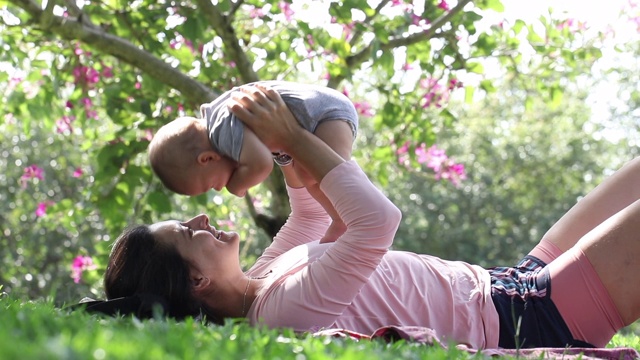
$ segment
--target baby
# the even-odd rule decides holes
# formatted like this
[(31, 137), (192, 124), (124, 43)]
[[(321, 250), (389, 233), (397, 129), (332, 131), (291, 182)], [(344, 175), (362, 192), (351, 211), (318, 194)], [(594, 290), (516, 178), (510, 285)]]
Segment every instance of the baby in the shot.
[[(287, 155), (268, 148), (227, 108), (227, 101), (238, 88), (232, 88), (212, 102), (201, 106), (201, 118), (181, 117), (161, 127), (149, 145), (149, 159), (153, 170), (167, 188), (179, 194), (194, 196), (207, 192), (211, 188), (219, 191), (225, 188), (235, 196), (244, 196), (247, 190), (265, 180), (272, 170), (274, 162), (281, 166), (292, 165), (298, 176), (309, 192), (323, 207), (331, 217), (332, 222), (321, 242), (333, 242), (347, 229), (331, 204), (319, 188), (317, 183)], [(333, 89), (320, 86), (280, 81), (264, 81), (257, 84), (268, 86), (277, 91), (301, 125), (321, 139), (346, 160), (350, 159), (352, 148), (358, 125), (358, 115), (353, 103), (343, 94)]]

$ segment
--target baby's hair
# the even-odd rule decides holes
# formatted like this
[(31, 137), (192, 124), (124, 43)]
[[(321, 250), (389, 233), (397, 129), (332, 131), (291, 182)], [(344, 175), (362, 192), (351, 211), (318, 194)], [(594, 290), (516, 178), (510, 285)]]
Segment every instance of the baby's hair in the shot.
[(180, 193), (177, 182), (176, 174), (184, 174), (186, 170), (193, 166), (196, 166), (196, 158), (199, 153), (206, 150), (199, 141), (195, 141), (198, 137), (197, 128), (190, 123), (186, 123), (187, 118), (179, 118), (162, 127), (154, 137), (149, 146), (149, 160), (153, 171), (161, 181), (165, 187), (174, 192)]

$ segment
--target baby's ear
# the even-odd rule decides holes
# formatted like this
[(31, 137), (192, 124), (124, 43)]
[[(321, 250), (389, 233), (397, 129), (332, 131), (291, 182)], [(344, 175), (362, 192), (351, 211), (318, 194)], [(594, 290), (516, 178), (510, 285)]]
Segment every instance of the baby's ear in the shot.
[(197, 155), (197, 160), (198, 164), (205, 165), (209, 162), (214, 162), (220, 160), (221, 156), (221, 155), (214, 151), (210, 150), (206, 150), (199, 153), (198, 157)]

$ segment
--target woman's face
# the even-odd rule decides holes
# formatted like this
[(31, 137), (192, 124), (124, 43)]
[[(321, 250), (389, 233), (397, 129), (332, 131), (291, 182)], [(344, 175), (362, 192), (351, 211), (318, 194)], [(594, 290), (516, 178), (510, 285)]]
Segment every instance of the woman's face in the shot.
[(211, 226), (207, 215), (202, 214), (184, 222), (172, 220), (157, 223), (150, 226), (151, 233), (159, 240), (175, 247), (181, 256), (199, 271), (205, 274), (211, 271), (217, 272), (229, 270), (229, 267), (239, 267), (239, 237), (237, 233), (218, 230)]

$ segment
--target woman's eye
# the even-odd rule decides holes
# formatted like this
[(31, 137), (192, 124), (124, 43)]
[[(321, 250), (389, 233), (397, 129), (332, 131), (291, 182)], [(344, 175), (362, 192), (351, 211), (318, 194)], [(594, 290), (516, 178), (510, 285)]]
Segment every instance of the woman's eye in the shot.
[(194, 233), (194, 231), (191, 227), (184, 225), (182, 226), (187, 229), (189, 237), (192, 237)]

